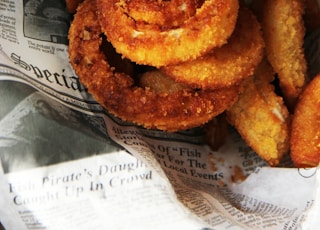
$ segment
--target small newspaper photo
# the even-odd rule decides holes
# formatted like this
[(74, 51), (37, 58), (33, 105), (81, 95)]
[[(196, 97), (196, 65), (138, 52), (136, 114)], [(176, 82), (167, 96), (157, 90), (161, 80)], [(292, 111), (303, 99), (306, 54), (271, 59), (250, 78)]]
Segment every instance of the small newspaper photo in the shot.
[[(249, 146), (233, 126), (226, 125), (227, 134), (217, 131), (216, 140), (224, 139), (215, 149), (207, 143), (206, 131), (203, 126), (176, 132), (166, 132), (154, 129), (147, 129), (114, 116), (99, 104), (81, 82), (70, 63), (68, 49), (68, 35), (76, 7), (82, 0), (0, 0), (0, 230), (61, 230), (112, 229), (127, 230), (162, 229), (211, 230), (317, 230), (320, 225), (320, 178), (319, 167), (295, 168), (288, 153), (277, 167), (272, 167)], [(312, 31), (307, 30), (304, 42), (305, 57), (308, 63), (308, 76), (314, 76), (320, 72), (320, 23), (313, 23)], [(180, 4), (180, 11), (187, 11), (194, 1), (155, 1), (160, 4)], [(225, 4), (222, 1), (196, 1), (199, 7), (204, 4)], [(313, 13), (319, 12), (320, 1), (311, 1), (315, 7)], [(118, 4), (130, 4), (136, 1), (113, 1)], [(249, 4), (262, 1), (244, 1)], [(85, 0), (95, 4), (97, 0)]]

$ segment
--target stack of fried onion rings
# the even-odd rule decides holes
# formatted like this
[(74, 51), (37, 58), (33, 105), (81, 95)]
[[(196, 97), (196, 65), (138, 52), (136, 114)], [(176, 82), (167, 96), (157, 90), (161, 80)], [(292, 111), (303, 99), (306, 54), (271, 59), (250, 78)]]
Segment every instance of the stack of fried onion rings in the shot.
[(171, 65), (161, 68), (161, 70), (174, 79), (179, 82), (191, 84), (195, 87), (204, 88), (209, 88), (213, 89), (233, 85), (252, 75), (256, 67), (262, 58), (263, 54), (264, 43), (259, 22), (250, 10), (244, 7), (240, 7), (237, 23), (235, 30), (227, 43), (221, 47), (214, 49), (207, 54), (193, 61), (190, 61), (175, 65)]
[[(119, 117), (123, 120), (130, 121), (148, 128), (155, 128), (168, 131), (174, 131), (187, 129), (199, 126), (221, 113), (237, 99), (238, 93), (238, 86), (226, 87), (214, 90), (185, 89), (174, 93), (158, 93), (148, 88), (143, 88), (135, 85), (132, 77), (124, 73), (116, 72), (109, 64), (103, 52), (100, 50), (102, 41), (102, 32), (98, 22), (96, 5), (94, 1), (85, 0), (78, 8), (69, 31), (69, 48), (70, 62), (81, 81), (93, 95), (96, 100), (111, 113)], [(111, 4), (114, 1), (107, 1), (111, 3), (104, 3), (109, 7), (116, 7)], [(225, 6), (222, 0), (218, 6)]]
[(173, 64), (196, 59), (213, 48), (222, 46), (233, 32), (237, 19), (239, 4), (238, 0), (197, 0), (183, 1), (179, 0), (163, 1), (133, 0), (129, 1), (119, 0), (97, 0), (99, 20), (103, 31), (116, 50), (125, 57), (138, 64), (149, 65), (157, 67)]

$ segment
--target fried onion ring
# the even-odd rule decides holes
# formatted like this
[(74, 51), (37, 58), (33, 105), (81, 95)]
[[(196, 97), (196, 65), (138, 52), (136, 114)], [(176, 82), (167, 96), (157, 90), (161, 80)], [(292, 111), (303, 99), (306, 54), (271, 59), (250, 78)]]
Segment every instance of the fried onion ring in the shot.
[(227, 44), (219, 48), (214, 49), (206, 55), (195, 60), (175, 65), (165, 66), (161, 70), (179, 82), (187, 83), (199, 88), (218, 88), (233, 85), (252, 75), (257, 65), (261, 61), (263, 51), (264, 43), (260, 29), (260, 25), (251, 11), (248, 8), (240, 7), (237, 24), (235, 30)]
[(319, 165), (320, 161), (320, 118), (319, 114), (320, 102), (320, 74), (318, 74), (306, 87), (301, 94), (296, 105), (292, 120), (292, 126), (290, 144), (290, 151), (291, 158), (293, 162), (296, 167), (315, 167)]
[(87, 0), (79, 6), (69, 31), (69, 48), (70, 62), (81, 81), (98, 102), (111, 113), (125, 121), (129, 121), (147, 128), (156, 128), (161, 130), (172, 131), (182, 130), (192, 128), (201, 125), (221, 113), (237, 99), (238, 91), (238, 87), (233, 87), (218, 89), (214, 91), (192, 90), (182, 90), (175, 93), (158, 93), (148, 88), (137, 87), (134, 83), (134, 79), (125, 73), (116, 72), (113, 67), (110, 66), (100, 48), (102, 41), (100, 24), (97, 23), (96, 6), (92, 1)]
[[(234, 30), (237, 19), (239, 4), (237, 0), (189, 0), (190, 4), (180, 0), (162, 1), (133, 0), (129, 1), (121, 0), (97, 0), (99, 21), (103, 31), (108, 39), (116, 49), (118, 53), (138, 64), (148, 65), (158, 67), (190, 60), (197, 58), (213, 48), (225, 44), (228, 38)], [(176, 9), (183, 12), (174, 13), (174, 9), (177, 3), (182, 4)], [(168, 25), (164, 23), (168, 21), (173, 21)], [(169, 15), (169, 19), (162, 19)], [(178, 18), (182, 15), (183, 21)], [(149, 21), (157, 23), (152, 25)], [(189, 8), (196, 7), (192, 10)]]
[(143, 0), (127, 1), (126, 0), (124, 8), (128, 11), (126, 13), (132, 17), (136, 21), (143, 21), (149, 24), (153, 24), (157, 25), (161, 27), (171, 28), (179, 26), (183, 22), (196, 13), (196, 9), (200, 6), (200, 2), (196, 0), (187, 1), (185, 0), (158, 1)]

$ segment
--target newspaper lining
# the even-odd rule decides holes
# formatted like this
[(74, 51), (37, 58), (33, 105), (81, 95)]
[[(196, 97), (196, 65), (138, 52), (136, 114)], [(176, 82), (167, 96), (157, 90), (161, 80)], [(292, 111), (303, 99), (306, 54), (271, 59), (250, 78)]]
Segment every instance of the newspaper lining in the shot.
[[(176, 133), (165, 133), (134, 126), (111, 116), (96, 103), (79, 81), (69, 64), (67, 50), (67, 32), (71, 16), (65, 10), (63, 1), (35, 0), (16, 1), (6, 0), (0, 3), (0, 64), (1, 96), (7, 100), (1, 100), (0, 141), (1, 176), (0, 221), (7, 229), (72, 229), (105, 228), (124, 229), (176, 228), (183, 229), (297, 229), (316, 226), (320, 191), (319, 186), (320, 178), (316, 168), (308, 169), (288, 168), (285, 161), (281, 168), (271, 168), (249, 148), (245, 144), (237, 134), (231, 130), (225, 145), (217, 151), (213, 151), (203, 143), (203, 134), (200, 129)], [(317, 66), (319, 32), (310, 37), (314, 72)]]

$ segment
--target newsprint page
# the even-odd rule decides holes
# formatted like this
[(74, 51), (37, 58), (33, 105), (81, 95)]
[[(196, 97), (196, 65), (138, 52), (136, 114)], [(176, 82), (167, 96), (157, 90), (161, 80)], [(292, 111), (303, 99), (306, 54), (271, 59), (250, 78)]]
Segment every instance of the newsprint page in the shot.
[[(317, 168), (293, 168), (289, 159), (285, 159), (279, 167), (271, 168), (247, 146), (236, 131), (230, 127), (225, 144), (215, 151), (205, 144), (204, 131), (200, 128), (174, 133), (166, 133), (155, 130), (147, 130), (113, 117), (96, 102), (81, 83), (71, 67), (68, 58), (68, 31), (72, 18), (63, 0), (0, 0), (0, 195), (0, 228), (11, 230), (68, 229), (162, 229), (223, 230), (261, 229), (268, 230), (317, 229), (320, 225), (320, 174)], [(305, 47), (311, 76), (320, 72), (320, 31), (316, 30), (306, 36)]]

